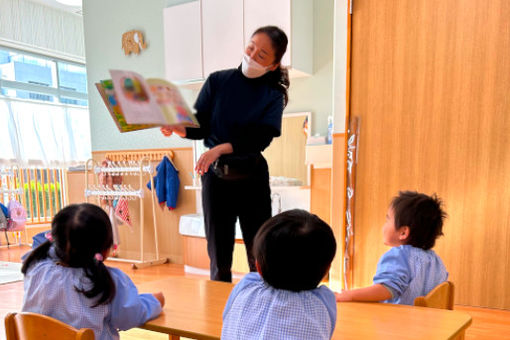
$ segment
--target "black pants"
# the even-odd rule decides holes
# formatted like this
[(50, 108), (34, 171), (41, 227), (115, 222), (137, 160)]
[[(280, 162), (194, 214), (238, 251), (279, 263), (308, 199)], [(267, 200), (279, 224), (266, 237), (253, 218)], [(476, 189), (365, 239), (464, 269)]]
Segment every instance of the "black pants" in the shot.
[(255, 262), (252, 250), (254, 236), (265, 221), (271, 217), (271, 204), (268, 167), (265, 159), (261, 158), (253, 172), (248, 178), (233, 180), (223, 179), (216, 176), (211, 169), (202, 176), (202, 200), (208, 252), (210, 259), (210, 276), (211, 280), (231, 282), (232, 278), (231, 270), (235, 237), (235, 225), (237, 217), (239, 218), (243, 239), (246, 249), (250, 271), (256, 271)]

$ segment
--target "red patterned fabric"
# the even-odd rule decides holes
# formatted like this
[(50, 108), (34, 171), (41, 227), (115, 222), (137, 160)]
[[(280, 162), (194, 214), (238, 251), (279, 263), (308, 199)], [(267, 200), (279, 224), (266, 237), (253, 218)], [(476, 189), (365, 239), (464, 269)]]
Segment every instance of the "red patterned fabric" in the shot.
[(124, 223), (129, 225), (130, 226), (132, 225), (130, 216), (129, 212), (128, 201), (124, 198), (120, 198), (116, 206), (115, 211), (115, 216), (119, 219)]

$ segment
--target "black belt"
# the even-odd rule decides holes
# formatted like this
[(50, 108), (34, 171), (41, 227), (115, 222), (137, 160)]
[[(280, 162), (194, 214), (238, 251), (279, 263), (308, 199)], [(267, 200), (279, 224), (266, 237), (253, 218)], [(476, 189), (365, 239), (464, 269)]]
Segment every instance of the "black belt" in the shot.
[(239, 155), (227, 155), (219, 157), (211, 166), (212, 172), (219, 178), (227, 180), (236, 180), (245, 179), (253, 176), (256, 172), (260, 163), (263, 159), (263, 156), (259, 153), (255, 154)]

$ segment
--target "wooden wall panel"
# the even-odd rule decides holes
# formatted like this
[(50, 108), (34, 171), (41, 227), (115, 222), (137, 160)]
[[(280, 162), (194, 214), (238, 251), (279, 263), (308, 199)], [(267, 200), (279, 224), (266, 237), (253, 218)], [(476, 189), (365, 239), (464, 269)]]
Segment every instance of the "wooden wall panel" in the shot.
[[(195, 200), (195, 192), (191, 190), (184, 190), (184, 186), (193, 184), (190, 174), (193, 169), (193, 154), (191, 148), (177, 148), (172, 150), (174, 153), (173, 161), (179, 171), (180, 186), (178, 200), (176, 209), (170, 210), (166, 207), (161, 206), (156, 202), (156, 216), (158, 232), (160, 255), (170, 258), (171, 262), (176, 263), (183, 263), (183, 255), (182, 238), (178, 231), (180, 215), (194, 213), (196, 209)], [(139, 227), (140, 223), (139, 208), (138, 200), (128, 202), (133, 224), (132, 230), (126, 226), (119, 226), (121, 243), (120, 246), (119, 256), (130, 258), (139, 259), (139, 236), (140, 232)], [(144, 249), (146, 254), (146, 258), (150, 259), (155, 257), (155, 252), (150, 191), (144, 186), (144, 222), (145, 226), (144, 237)], [(138, 176), (124, 176), (123, 184), (131, 184), (134, 188), (138, 187)], [(93, 159), (97, 161), (103, 160), (106, 152), (93, 152)], [(149, 181), (147, 174), (144, 179), (144, 185)], [(78, 199), (70, 198), (70, 202)], [(157, 165), (156, 161), (153, 165)]]
[(283, 114), (281, 136), (273, 140), (268, 148), (262, 153), (267, 160), (269, 168), (269, 172), (271, 176), (281, 176), (300, 179), (304, 185), (309, 185), (308, 180), (308, 170), (305, 164), (305, 154), (306, 136), (303, 132), (303, 124), (307, 114)]
[(246, 252), (246, 248), (243, 242), (239, 240), (238, 239), (234, 245), (233, 258), (232, 268), (232, 272), (239, 274), (247, 273), (250, 271)]
[[(183, 242), (183, 250), (184, 264), (192, 267), (209, 271), (210, 265), (207, 249), (207, 240), (203, 237), (198, 237), (182, 236)], [(232, 272), (238, 274), (249, 273), (248, 259), (247, 261), (246, 249), (242, 240), (236, 240), (234, 247), (233, 253)]]
[(456, 286), (455, 303), (510, 309), (510, 168), (510, 20), (510, 2), (503, 0), (486, 2), (473, 0), (451, 1), (427, 0), (384, 1), (372, 0), (356, 0), (354, 4), (352, 22), (351, 115), (361, 116), (360, 148), (357, 179), (354, 281), (356, 286), (370, 285), (379, 256), (388, 249), (382, 245), (381, 228), (389, 201), (398, 191), (407, 189), (438, 194), (444, 201), (449, 216), (444, 229), (445, 236), (439, 240), (435, 249), (444, 261)]
[(312, 166), (311, 175), (311, 190), (310, 211), (318, 216), (330, 225), (331, 217), (331, 168), (321, 168), (317, 169)]
[(183, 263), (189, 266), (205, 270), (209, 270), (210, 264), (208, 255), (207, 250), (207, 243), (206, 239), (202, 237), (198, 237), (182, 236), (183, 242)]
[[(85, 202), (84, 192), (85, 188), (85, 175), (84, 171), (69, 171), (65, 173), (66, 182), (66, 186), (67, 204), (72, 204)], [(94, 175), (89, 171), (89, 183), (95, 183)]]

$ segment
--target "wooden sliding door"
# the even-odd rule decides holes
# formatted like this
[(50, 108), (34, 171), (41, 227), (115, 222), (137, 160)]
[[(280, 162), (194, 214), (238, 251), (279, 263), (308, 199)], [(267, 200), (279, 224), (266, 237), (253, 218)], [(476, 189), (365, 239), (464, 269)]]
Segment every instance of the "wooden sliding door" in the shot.
[(448, 216), (444, 230), (445, 235), (437, 243), (435, 249), (443, 259), (456, 287), (455, 303), (510, 309), (510, 7), (510, 0), (402, 0), (396, 1), (354, 0), (352, 22), (351, 115), (361, 116), (355, 219), (354, 286), (370, 285), (379, 256), (388, 249), (382, 243), (381, 228), (390, 199), (400, 190), (415, 190), (427, 193), (436, 193), (444, 200)]

